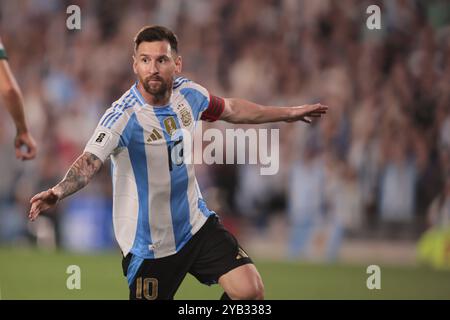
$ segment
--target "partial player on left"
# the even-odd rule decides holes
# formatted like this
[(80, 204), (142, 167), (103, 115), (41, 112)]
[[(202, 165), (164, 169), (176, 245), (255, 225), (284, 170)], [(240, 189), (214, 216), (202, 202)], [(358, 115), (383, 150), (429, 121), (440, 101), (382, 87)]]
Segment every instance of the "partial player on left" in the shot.
[(24, 111), (22, 93), (10, 68), (6, 51), (0, 38), (0, 95), (6, 108), (11, 115), (14, 121), (16, 129), (16, 136), (14, 141), (16, 158), (23, 160), (29, 160), (35, 158), (37, 150), (35, 141), (28, 129)]

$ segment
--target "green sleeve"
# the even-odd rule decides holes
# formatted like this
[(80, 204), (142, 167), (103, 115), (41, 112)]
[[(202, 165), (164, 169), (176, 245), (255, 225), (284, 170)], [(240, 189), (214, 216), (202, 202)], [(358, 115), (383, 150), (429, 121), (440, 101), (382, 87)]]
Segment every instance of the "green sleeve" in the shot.
[(6, 51), (3, 47), (0, 47), (0, 59), (8, 59), (8, 57)]

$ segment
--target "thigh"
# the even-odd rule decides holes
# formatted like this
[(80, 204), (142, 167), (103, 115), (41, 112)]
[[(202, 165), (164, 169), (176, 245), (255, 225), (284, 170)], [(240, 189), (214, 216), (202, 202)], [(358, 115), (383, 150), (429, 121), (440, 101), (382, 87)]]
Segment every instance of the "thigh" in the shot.
[(219, 278), (223, 275), (232, 270), (246, 264), (252, 263), (252, 261), (246, 252), (242, 249), (237, 240), (230, 232), (226, 230), (217, 218), (216, 218), (202, 238), (202, 244), (198, 255), (195, 261), (189, 270), (189, 272), (198, 279), (201, 283), (209, 285), (218, 283)]
[(219, 283), (231, 299), (248, 300), (258, 299), (259, 300), (264, 298), (264, 288), (263, 283), (261, 277), (254, 264), (246, 264), (233, 269), (219, 278)]
[[(128, 279), (129, 288), (130, 292), (129, 296), (130, 300), (172, 300), (176, 292), (184, 278), (188, 270), (189, 264), (184, 262), (179, 255), (175, 255), (157, 259), (144, 259), (140, 264), (134, 276), (130, 279)], [(126, 272), (130, 271), (129, 264), (132, 258), (128, 256), (124, 260), (124, 274), (127, 275)], [(128, 263), (125, 261), (128, 259)]]

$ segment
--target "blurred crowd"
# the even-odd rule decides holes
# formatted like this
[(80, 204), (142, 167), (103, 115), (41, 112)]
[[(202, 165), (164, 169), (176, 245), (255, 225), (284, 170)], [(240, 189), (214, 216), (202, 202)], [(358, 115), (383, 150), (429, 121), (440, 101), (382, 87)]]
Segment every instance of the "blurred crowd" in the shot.
[[(0, 32), (13, 71), (24, 93), (27, 118), (39, 148), (37, 160), (23, 164), (14, 160), (12, 141), (14, 133), (5, 112), (0, 118), (0, 241), (38, 241), (77, 247), (96, 234), (95, 246), (101, 247), (110, 242), (111, 235), (109, 222), (99, 230), (100, 221), (110, 221), (111, 185), (108, 164), (87, 188), (61, 203), (56, 212), (49, 212), (42, 221), (31, 226), (25, 221), (29, 198), (35, 193), (52, 186), (62, 178), (70, 165), (82, 151), (104, 111), (135, 82), (132, 70), (133, 37), (144, 24), (161, 24), (173, 29), (178, 36), (185, 76), (203, 85), (216, 95), (243, 98), (267, 105), (297, 105), (320, 102), (330, 107), (330, 113), (312, 125), (302, 123), (279, 123), (255, 127), (280, 129), (280, 172), (273, 176), (261, 176), (256, 165), (200, 165), (196, 167), (199, 182), (210, 207), (224, 217), (230, 228), (239, 234), (247, 224), (264, 233), (273, 217), (283, 217), (289, 226), (289, 255), (303, 255), (316, 226), (325, 226), (328, 236), (327, 256), (336, 257), (343, 237), (355, 237), (397, 239), (417, 239), (428, 227), (450, 223), (450, 1), (441, 0), (422, 1), (416, 0), (359, 1), (355, 0), (239, 0), (46, 1), (30, 0), (25, 1), (2, 1), (0, 5)], [(66, 7), (75, 3), (81, 7), (81, 30), (68, 30)], [(381, 9), (381, 29), (368, 30), (366, 7), (376, 3)], [(236, 127), (219, 121), (202, 127), (230, 128)], [(49, 236), (54, 224), (58, 232)]]

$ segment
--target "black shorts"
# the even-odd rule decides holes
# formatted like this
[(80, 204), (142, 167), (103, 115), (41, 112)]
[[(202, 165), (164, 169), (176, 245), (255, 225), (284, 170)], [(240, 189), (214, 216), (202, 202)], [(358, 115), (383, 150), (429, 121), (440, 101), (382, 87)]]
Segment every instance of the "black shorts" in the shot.
[[(235, 237), (223, 227), (217, 216), (214, 215), (209, 217), (205, 223), (201, 228), (186, 244), (179, 252), (173, 255), (166, 257), (154, 259), (144, 259), (130, 285), (130, 299), (144, 299), (148, 300), (163, 299), (167, 300), (173, 299), (175, 294), (187, 273), (189, 273), (196, 277), (201, 283), (209, 285), (217, 283), (220, 276), (235, 268), (248, 263), (253, 263), (246, 253), (239, 245)], [(131, 252), (123, 260), (122, 264), (124, 275), (127, 275), (128, 267), (132, 258)]]

